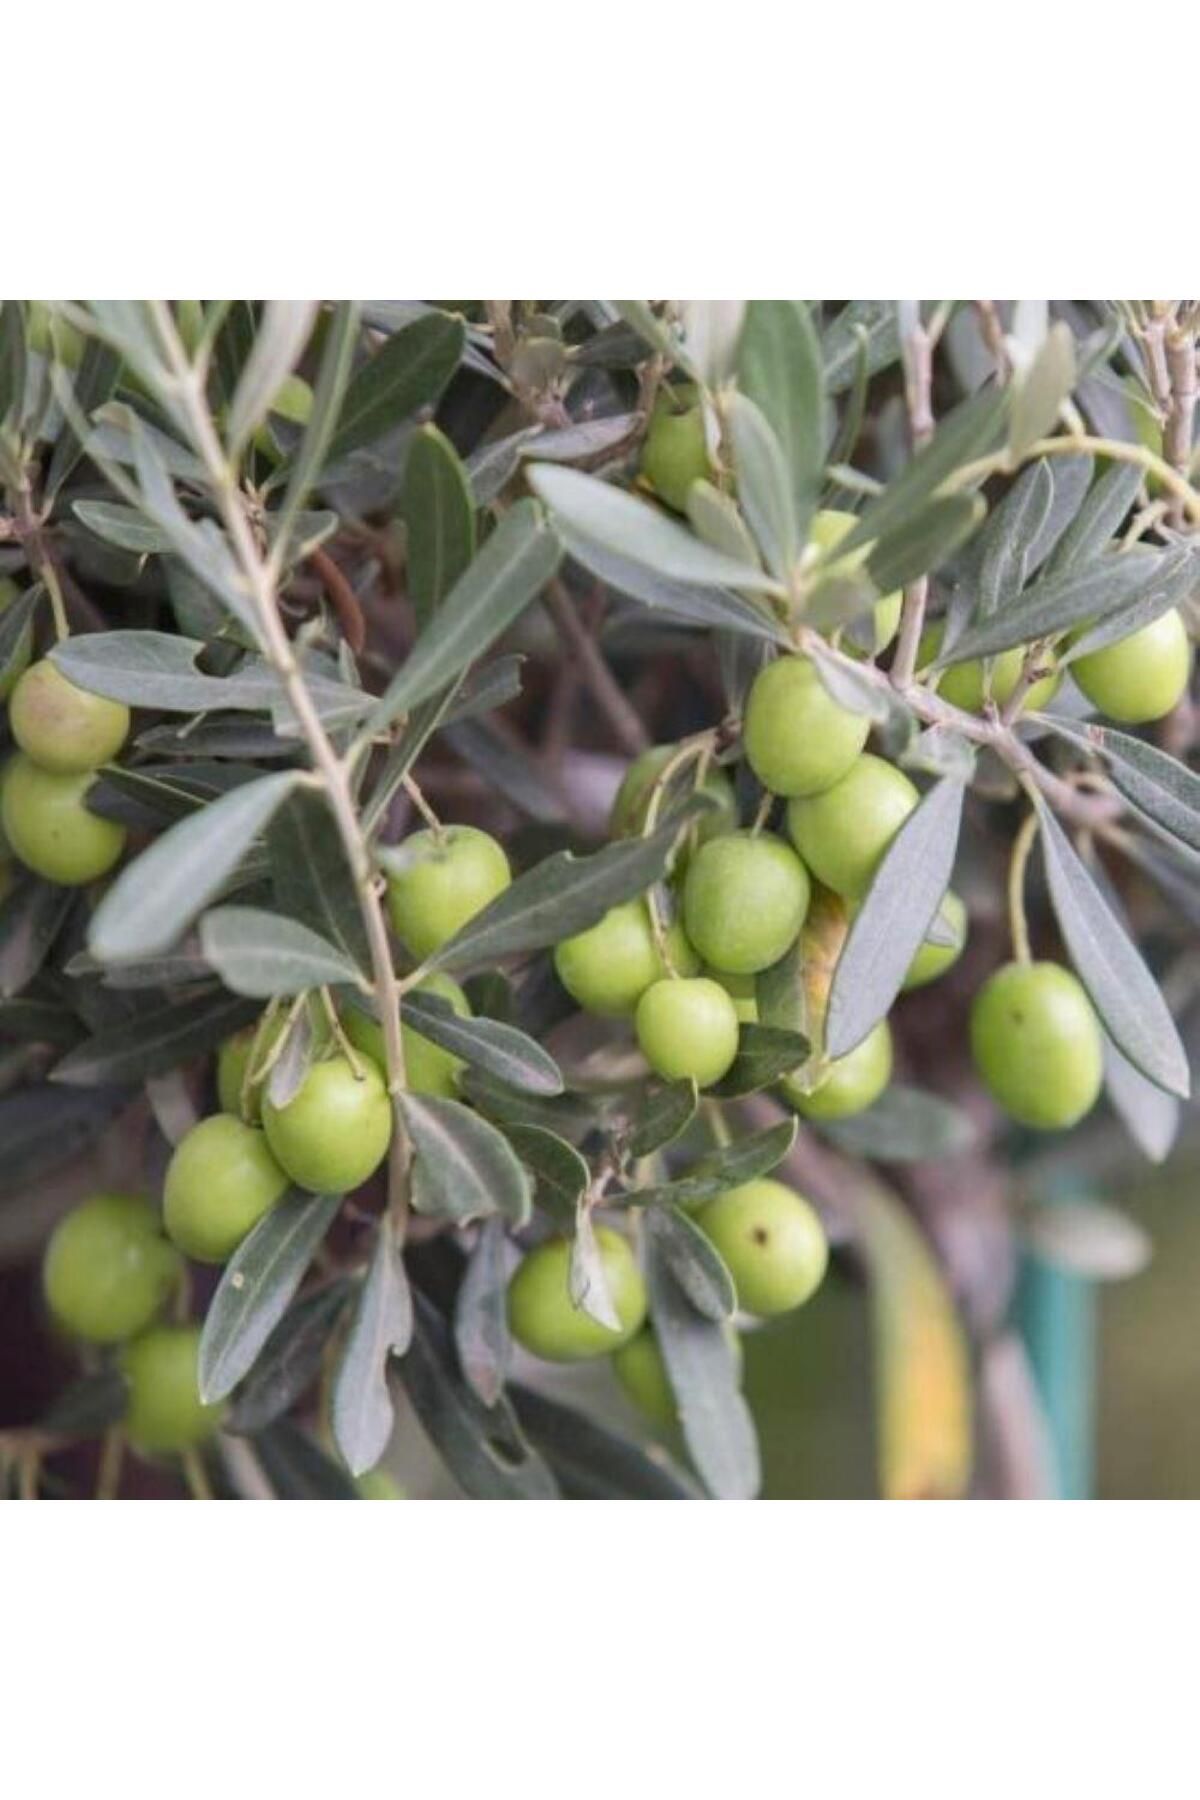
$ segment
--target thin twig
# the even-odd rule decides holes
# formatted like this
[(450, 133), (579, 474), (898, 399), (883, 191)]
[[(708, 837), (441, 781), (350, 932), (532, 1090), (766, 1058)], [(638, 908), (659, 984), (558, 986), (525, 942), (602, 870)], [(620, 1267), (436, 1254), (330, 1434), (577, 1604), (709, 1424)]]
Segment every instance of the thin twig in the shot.
[(631, 755), (636, 755), (649, 746), (650, 737), (640, 718), (625, 696), (592, 637), (580, 621), (571, 597), (561, 580), (553, 580), (548, 585), (544, 598), (544, 604), (564, 645), (574, 658), (579, 672), (604, 714), (622, 748)]
[[(905, 394), (913, 452), (917, 452), (932, 438), (934, 427), (932, 408), (932, 339), (921, 321), (918, 308), (917, 321), (904, 343)], [(896, 653), (893, 662), (892, 677), (894, 685), (903, 690), (912, 683), (928, 598), (928, 576), (922, 575), (905, 589)]]

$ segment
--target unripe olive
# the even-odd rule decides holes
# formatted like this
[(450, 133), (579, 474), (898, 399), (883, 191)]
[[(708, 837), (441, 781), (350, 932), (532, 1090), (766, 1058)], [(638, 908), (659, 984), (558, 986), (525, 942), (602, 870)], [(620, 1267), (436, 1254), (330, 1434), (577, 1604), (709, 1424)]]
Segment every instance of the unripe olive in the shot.
[[(407, 1088), (414, 1093), (435, 1097), (454, 1098), (458, 1093), (458, 1076), (464, 1065), (463, 1059), (435, 1044), (405, 1023), (402, 1007), (401, 1034)], [(357, 1008), (345, 1007), (340, 1023), (351, 1043), (364, 1054), (370, 1057), (381, 1071), (386, 1071), (386, 1051), (382, 1027), (376, 1020)], [(457, 982), (441, 972), (433, 972), (416, 985), (414, 992), (429, 994), (446, 1001), (460, 1018), (471, 1018), (471, 1008), (464, 992)]]
[(114, 1343), (133, 1336), (145, 1328), (164, 1305), (180, 1275), (182, 1264), (178, 1253), (163, 1235), (161, 1222), (153, 1206), (143, 1197), (103, 1192), (84, 1201), (61, 1221), (50, 1238), (43, 1264), (43, 1287), (49, 1309), (58, 1323), (73, 1335), (93, 1343)]
[(595, 1234), (603, 1272), (621, 1329), (610, 1331), (572, 1303), (569, 1286), (571, 1246), (565, 1238), (554, 1238), (536, 1247), (525, 1256), (509, 1283), (507, 1302), (509, 1326), (515, 1340), (530, 1353), (551, 1362), (570, 1362), (608, 1355), (635, 1334), (644, 1322), (647, 1304), (645, 1286), (628, 1240), (609, 1228), (599, 1226)]
[(807, 870), (785, 841), (771, 833), (732, 832), (700, 847), (689, 863), (684, 890), (684, 924), (689, 939), (707, 963), (729, 974), (754, 974), (776, 962), (795, 942), (807, 912), (811, 891)]
[(363, 1058), (357, 1075), (344, 1055), (313, 1064), (297, 1094), (285, 1107), (276, 1107), (266, 1095), (262, 1104), (263, 1124), (270, 1149), (279, 1165), (297, 1185), (315, 1193), (346, 1193), (358, 1187), (377, 1169), (387, 1153), (392, 1131), (392, 1109), (383, 1077), (371, 1058)]
[(831, 1121), (851, 1116), (865, 1110), (879, 1098), (891, 1078), (893, 1059), (892, 1035), (887, 1020), (882, 1020), (875, 1026), (855, 1049), (831, 1061), (827, 1074), (814, 1091), (806, 1093), (793, 1077), (784, 1077), (779, 1085), (789, 1101), (802, 1116), (813, 1120)]
[(694, 388), (667, 388), (660, 390), (643, 446), (640, 465), (641, 472), (664, 503), (680, 513), (686, 511), (688, 493), (694, 480), (708, 477), (712, 468), (703, 406), (697, 400)]
[(737, 1053), (739, 1030), (737, 1011), (729, 994), (712, 979), (700, 978), (660, 980), (645, 990), (637, 1005), (635, 1025), (638, 1042), (652, 1069), (667, 1080), (693, 1079), (701, 1089), (717, 1081), (727, 1072)]
[(398, 1501), (407, 1499), (406, 1492), (389, 1473), (383, 1470), (376, 1469), (367, 1472), (356, 1479), (360, 1499), (375, 1501)]
[[(260, 1120), (263, 1080), (259, 1079), (247, 1086), (246, 1077), (251, 1058), (258, 1043), (258, 1062), (263, 1061), (278, 1031), (273, 1030), (259, 1039), (259, 1026), (257, 1022), (238, 1031), (220, 1045), (217, 1057), (217, 1090), (220, 1107), (224, 1113), (256, 1123)], [(278, 1028), (282, 1028), (284, 1020), (280, 1019)]]
[[(8, 667), (0, 676), (0, 701), (6, 700), (28, 667), (32, 653), (33, 631), (31, 622), (27, 621), (18, 638)], [(20, 590), (9, 577), (0, 577), (0, 618), (19, 596)]]
[[(810, 530), (810, 543), (823, 553), (835, 549), (857, 524), (857, 515), (834, 509), (822, 509), (815, 514)], [(873, 608), (873, 650), (876, 655), (888, 646), (898, 630), (904, 596), (899, 590), (882, 597)], [(825, 566), (820, 579), (843, 579), (852, 575), (866, 563), (874, 547), (873, 542), (866, 542)]]
[[(612, 1361), (613, 1371), (628, 1398), (650, 1423), (663, 1432), (678, 1424), (678, 1407), (656, 1335), (651, 1327), (646, 1326), (613, 1354)], [(731, 1325), (725, 1332), (738, 1371), (742, 1364), (741, 1340)]]
[(943, 899), (940, 909), (941, 920), (952, 929), (955, 935), (955, 942), (947, 945), (937, 944), (927, 940), (921, 945), (913, 959), (903, 983), (903, 992), (923, 986), (944, 974), (961, 956), (965, 944), (968, 922), (967, 910), (961, 898), (952, 890), (948, 890)]
[[(314, 396), (309, 383), (296, 374), (289, 374), (273, 398), (269, 410), (271, 415), (297, 426), (307, 425), (311, 413)], [(277, 456), (276, 445), (268, 421), (263, 421), (254, 434), (254, 446), (266, 457), (273, 459)]]
[(1102, 1035), (1091, 1002), (1076, 976), (1056, 963), (1012, 963), (994, 972), (974, 1000), (970, 1020), (971, 1050), (982, 1079), (1001, 1107), (1018, 1122), (1035, 1129), (1061, 1129), (1073, 1125), (1089, 1111), (1098, 1097), (1103, 1077)]
[(199, 1122), (179, 1142), (168, 1165), (164, 1188), (164, 1218), (169, 1236), (189, 1256), (200, 1262), (219, 1263), (227, 1259), (264, 1215), (274, 1207), (288, 1189), (288, 1177), (276, 1161), (261, 1130), (223, 1111)]
[(89, 811), (84, 801), (94, 779), (91, 773), (59, 775), (43, 769), (23, 755), (14, 755), (5, 770), (0, 808), (4, 833), (16, 857), (39, 876), (63, 886), (80, 886), (91, 882), (111, 869), (122, 853), (126, 835), (124, 827)]
[[(645, 989), (668, 974), (654, 937), (646, 899), (639, 898), (612, 908), (598, 924), (558, 944), (553, 959), (560, 980), (581, 1008), (602, 1016), (631, 1015)], [(701, 964), (678, 921), (672, 921), (665, 933), (674, 968), (681, 975), (695, 974)]]
[(895, 835), (918, 802), (919, 792), (904, 773), (879, 757), (864, 752), (836, 785), (815, 797), (792, 799), (787, 808), (788, 833), (810, 871), (829, 889), (847, 899), (861, 898), (868, 890), (878, 866)]
[(43, 658), (25, 671), (14, 689), (9, 706), (10, 726), (18, 746), (42, 768), (59, 775), (89, 772), (117, 754), (129, 734), (130, 710), (122, 704), (84, 690), (64, 676), (53, 662)]
[(1191, 651), (1186, 628), (1179, 612), (1172, 609), (1150, 624), (1108, 646), (1081, 657), (1071, 664), (1071, 671), (1079, 688), (1101, 713), (1120, 723), (1139, 724), (1159, 719), (1172, 711), (1187, 690), (1191, 667)]
[(125, 1421), (128, 1437), (134, 1448), (148, 1454), (164, 1454), (186, 1450), (201, 1444), (219, 1429), (227, 1409), (225, 1403), (202, 1405), (198, 1386), (199, 1326), (157, 1326), (135, 1339), (123, 1350), (122, 1367), (130, 1388)]
[(848, 771), (862, 750), (869, 732), (869, 719), (842, 706), (828, 693), (812, 660), (803, 655), (785, 655), (768, 664), (755, 679), (746, 707), (743, 736), (746, 754), (755, 775), (770, 792), (791, 797), (817, 794), (832, 786)]
[(411, 954), (418, 960), (430, 956), (511, 884), (511, 869), (503, 847), (487, 833), (471, 826), (458, 825), (416, 832), (404, 841), (400, 863), (387, 871), (388, 901), (393, 926)]
[(704, 1205), (695, 1215), (696, 1222), (717, 1248), (734, 1282), (739, 1308), (764, 1318), (792, 1310), (807, 1301), (821, 1284), (827, 1265), (828, 1247), (821, 1221), (809, 1202), (783, 1183), (762, 1178), (726, 1191)]
[[(613, 802), (609, 822), (610, 836), (617, 837), (640, 835), (644, 826), (652, 790), (657, 780), (679, 752), (679, 744), (653, 746), (635, 758), (624, 775)], [(709, 767), (699, 791), (714, 803), (697, 817), (696, 840), (701, 843), (736, 828), (737, 820), (736, 802), (732, 785), (723, 769)], [(681, 778), (688, 772), (680, 769)]]
[[(1025, 648), (1017, 647), (991, 657), (990, 688), (985, 682), (985, 661), (976, 659), (950, 665), (939, 673), (932, 684), (942, 699), (961, 710), (979, 714), (983, 712), (986, 692), (1001, 707), (1010, 699), (1020, 678), (1025, 660)], [(1035, 682), (1028, 690), (1023, 703), (1024, 711), (1036, 711), (1048, 705), (1061, 686), (1062, 674), (1056, 671)], [(941, 624), (935, 624), (922, 633), (918, 649), (918, 664), (922, 666), (936, 658), (945, 630)]]
[(740, 1023), (757, 1023), (759, 1019), (756, 982), (754, 976), (733, 974), (706, 967), (703, 972), (719, 983), (731, 997)]

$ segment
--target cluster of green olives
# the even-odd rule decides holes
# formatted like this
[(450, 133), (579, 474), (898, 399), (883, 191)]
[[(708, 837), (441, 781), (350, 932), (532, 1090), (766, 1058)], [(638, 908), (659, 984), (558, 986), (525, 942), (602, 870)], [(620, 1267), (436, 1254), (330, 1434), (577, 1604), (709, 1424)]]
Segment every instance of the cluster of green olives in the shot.
[[(88, 810), (86, 798), (98, 768), (118, 754), (130, 732), (129, 708), (75, 686), (48, 658), (31, 663), (32, 639), (21, 645), (0, 689), (0, 700), (7, 700), (9, 726), (18, 751), (6, 763), (0, 789), (0, 818), (7, 847), (20, 863), (41, 877), (63, 886), (82, 886), (109, 872), (121, 855), (125, 841), (125, 828)], [(0, 594), (0, 608), (12, 603), (13, 591)]]

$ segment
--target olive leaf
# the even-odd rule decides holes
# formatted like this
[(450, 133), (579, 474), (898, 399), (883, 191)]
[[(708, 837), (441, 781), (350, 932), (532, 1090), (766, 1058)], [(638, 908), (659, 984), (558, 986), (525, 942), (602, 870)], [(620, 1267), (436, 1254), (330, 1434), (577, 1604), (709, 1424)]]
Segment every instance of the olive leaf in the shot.
[(807, 1036), (792, 1029), (749, 1022), (741, 1026), (737, 1053), (733, 1063), (722, 1080), (709, 1090), (713, 1096), (722, 1099), (740, 1098), (768, 1086), (803, 1063), (812, 1047)]
[(506, 1237), (504, 1221), (496, 1215), (481, 1222), (456, 1298), (453, 1327), (455, 1345), (464, 1380), (485, 1406), (494, 1406), (503, 1392), (512, 1356), (512, 1346), (507, 1317), (507, 1287), (512, 1259)]
[(647, 1214), (646, 1227), (649, 1238), (656, 1243), (680, 1286), (695, 1309), (708, 1319), (719, 1321), (730, 1319), (737, 1309), (737, 1298), (733, 1280), (715, 1245), (692, 1219), (678, 1207), (655, 1208)]
[(671, 1143), (682, 1134), (694, 1117), (698, 1106), (698, 1095), (695, 1083), (689, 1080), (669, 1083), (652, 1089), (646, 1096), (635, 1117), (628, 1141), (629, 1153), (638, 1158), (645, 1157)]
[(51, 1076), (52, 1081), (71, 1087), (95, 1087), (109, 1084), (143, 1081), (213, 1051), (230, 1035), (257, 1016), (257, 1007), (211, 986), (205, 992), (162, 997), (151, 1010), (138, 1010), (131, 1019), (93, 1033), (56, 1063)]
[(325, 452), (324, 467), (329, 467), (356, 450), (377, 441), (420, 408), (435, 402), (457, 367), (464, 349), (465, 329), (461, 319), (431, 309), (396, 331), (352, 376), (346, 388), (336, 428)]
[(621, 1331), (621, 1322), (613, 1300), (597, 1237), (587, 1193), (579, 1195), (575, 1211), (568, 1272), (568, 1291), (572, 1305), (602, 1327), (614, 1332)]
[(658, 1453), (652, 1458), (641, 1449), (574, 1409), (515, 1383), (509, 1390), (510, 1400), (528, 1439), (552, 1470), (566, 1499), (691, 1500), (699, 1498), (693, 1486)]
[(231, 904), (211, 910), (200, 921), (200, 943), (205, 960), (233, 992), (262, 999), (295, 995), (328, 984), (362, 985), (361, 973), (336, 947), (300, 922), (262, 909)]
[(578, 1208), (592, 1179), (588, 1163), (575, 1147), (551, 1130), (539, 1125), (518, 1122), (505, 1124), (505, 1134), (519, 1158), (536, 1178), (538, 1203), (551, 1215), (559, 1229), (569, 1236), (575, 1229)]
[(1105, 1091), (1111, 1104), (1129, 1135), (1150, 1161), (1157, 1164), (1165, 1161), (1174, 1145), (1181, 1122), (1181, 1108), (1179, 1100), (1148, 1080), (1105, 1035), (1103, 1046)]
[(407, 533), (406, 579), (419, 627), (423, 628), (469, 565), (475, 552), (475, 503), (467, 472), (447, 437), (435, 426), (427, 423), (414, 434), (407, 457), (400, 506)]
[(699, 1160), (681, 1177), (668, 1183), (630, 1191), (624, 1198), (626, 1204), (641, 1206), (685, 1206), (706, 1201), (727, 1190), (770, 1173), (790, 1151), (795, 1141), (798, 1122), (794, 1116), (775, 1125), (747, 1135)]
[(498, 1212), (519, 1226), (529, 1217), (530, 1195), (527, 1175), (505, 1136), (483, 1118), (458, 1101), (404, 1093), (397, 1097), (414, 1150), (412, 1197), (414, 1208), (425, 1215), (450, 1219), (460, 1224)]
[(940, 422), (933, 436), (878, 496), (869, 501), (840, 547), (843, 554), (869, 542), (876, 542), (903, 523), (957, 471), (995, 448), (1003, 436), (1009, 399), (1007, 389), (986, 387), (962, 402)]
[(1079, 724), (1051, 714), (1037, 717), (1060, 736), (1106, 758), (1114, 787), (1142, 814), (1174, 838), (1200, 853), (1200, 777), (1180, 761), (1141, 739), (1101, 725)]
[(794, 500), (783, 450), (764, 413), (746, 395), (734, 393), (728, 403), (727, 414), (740, 502), (768, 568), (786, 584), (797, 558), (799, 545)]
[(737, 355), (737, 373), (742, 394), (760, 411), (777, 443), (791, 494), (790, 531), (800, 543), (807, 537), (823, 474), (825, 449), (828, 439), (827, 406), (822, 348), (808, 307), (801, 301), (754, 300), (747, 303)]
[(335, 1441), (352, 1474), (358, 1475), (375, 1466), (384, 1453), (393, 1428), (394, 1412), (386, 1378), (388, 1358), (405, 1354), (413, 1329), (413, 1301), (391, 1218), (385, 1214), (378, 1227), (374, 1251), (333, 1381), (331, 1416)]
[(1062, 576), (1070, 570), (1093, 562), (1107, 546), (1132, 506), (1141, 484), (1143, 473), (1139, 466), (1122, 462), (1114, 464), (1089, 491), (1062, 534), (1048, 565), (1048, 575)]
[(291, 1409), (318, 1376), (326, 1349), (353, 1292), (349, 1280), (338, 1280), (294, 1301), (272, 1331), (236, 1397), (225, 1427), (230, 1432), (252, 1434), (264, 1429)]
[(1055, 913), (1073, 964), (1111, 1038), (1129, 1061), (1157, 1086), (1186, 1100), (1191, 1089), (1187, 1056), (1164, 998), (1141, 956), (1050, 810), (1039, 800), (1038, 815), (1047, 876)]
[(461, 1018), (442, 996), (413, 991), (404, 998), (404, 1019), (407, 1026), (433, 1043), (515, 1087), (539, 1094), (556, 1095), (564, 1092), (562, 1074), (552, 1057), (528, 1035), (509, 1024), (485, 1018)]

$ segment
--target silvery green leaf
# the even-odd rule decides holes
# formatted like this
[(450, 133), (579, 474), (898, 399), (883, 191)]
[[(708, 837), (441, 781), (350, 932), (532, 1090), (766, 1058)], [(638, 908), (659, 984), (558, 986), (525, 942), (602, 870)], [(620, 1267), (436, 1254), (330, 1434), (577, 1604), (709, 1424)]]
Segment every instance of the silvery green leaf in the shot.
[(865, 543), (875, 541), (908, 519), (916, 507), (934, 494), (960, 469), (995, 449), (1003, 437), (1009, 390), (987, 387), (961, 403), (941, 421), (929, 442), (915, 455), (877, 497), (869, 501), (840, 547), (843, 554)]
[(706, 1488), (717, 1499), (749, 1499), (757, 1494), (761, 1477), (757, 1442), (750, 1412), (738, 1388), (735, 1359), (722, 1324), (697, 1313), (681, 1287), (660, 1245), (652, 1238), (647, 1242), (647, 1274), (654, 1329), (678, 1410), (681, 1428), (691, 1457)]
[(759, 550), (735, 500), (722, 492), (707, 480), (697, 479), (690, 484), (687, 497), (687, 515), (694, 531), (707, 544), (737, 561), (760, 561)]
[(1200, 777), (1180, 761), (1143, 740), (1108, 727), (1065, 720), (1049, 715), (1037, 715), (1060, 736), (1106, 758), (1112, 783), (1129, 802), (1165, 832), (1200, 853)]
[(327, 1346), (347, 1303), (351, 1290), (348, 1280), (338, 1280), (294, 1302), (273, 1330), (236, 1399), (224, 1429), (247, 1434), (258, 1433), (288, 1412), (317, 1378)]
[(519, 447), (519, 455), (545, 461), (570, 463), (604, 458), (606, 453), (616, 449), (632, 437), (639, 428), (639, 415), (635, 413), (622, 413), (604, 417), (582, 419), (560, 428), (538, 432), (534, 437), (524, 438)]
[(624, 1198), (628, 1204), (639, 1206), (688, 1206), (706, 1201), (727, 1190), (768, 1174), (786, 1157), (795, 1141), (798, 1120), (791, 1116), (772, 1126), (745, 1136), (702, 1157), (680, 1177), (668, 1183), (630, 1191)]
[(1150, 1082), (1123, 1055), (1106, 1035), (1104, 1041), (1104, 1075), (1107, 1097), (1130, 1136), (1151, 1162), (1161, 1163), (1166, 1160), (1176, 1140), (1181, 1119), (1180, 1100)]
[(710, 388), (715, 388), (727, 381), (733, 372), (745, 306), (742, 300), (690, 300), (683, 303), (682, 313), (684, 341), (692, 364), (700, 380)]
[[(860, 359), (865, 361), (868, 377), (901, 360), (901, 348), (895, 307), (890, 300), (851, 301), (840, 310), (825, 329), (821, 340), (827, 390), (830, 395), (844, 392), (854, 384)], [(865, 353), (859, 346), (865, 336)]]
[(276, 913), (247, 906), (227, 905), (208, 911), (200, 922), (200, 938), (204, 958), (233, 992), (262, 999), (296, 995), (324, 985), (361, 984), (362, 976), (354, 963), (339, 949), (304, 924)]
[(255, 1017), (258, 1010), (244, 1000), (208, 986), (204, 991), (163, 996), (153, 1007), (139, 1008), (131, 1017), (91, 1033), (55, 1065), (50, 1079), (70, 1087), (93, 1087), (145, 1081), (217, 1049), (224, 1040)]
[(882, 534), (873, 547), (867, 566), (879, 593), (890, 593), (941, 567), (977, 528), (986, 515), (986, 503), (978, 494), (959, 493), (933, 497), (914, 508), (909, 517)]
[(733, 1280), (715, 1245), (687, 1213), (676, 1207), (653, 1208), (646, 1216), (646, 1230), (649, 1238), (656, 1243), (679, 1285), (694, 1308), (706, 1318), (718, 1322), (732, 1318), (737, 1309), (737, 1298)]
[(564, 547), (571, 558), (608, 586), (673, 621), (691, 627), (722, 629), (771, 643), (788, 642), (782, 626), (762, 605), (724, 588), (700, 586), (670, 579), (575, 532), (558, 519), (557, 530)]
[(1035, 442), (1054, 429), (1063, 403), (1069, 398), (1076, 378), (1074, 339), (1070, 327), (1062, 320), (1049, 326), (1025, 372), (1018, 379), (1012, 409), (1009, 436), (1010, 452), (1015, 459), (1024, 456)]
[(356, 1476), (376, 1466), (385, 1451), (393, 1429), (394, 1411), (386, 1377), (388, 1358), (405, 1354), (413, 1332), (413, 1301), (391, 1218), (385, 1214), (378, 1225), (374, 1251), (333, 1381), (331, 1419), (336, 1444), (352, 1474)]
[(512, 1347), (507, 1318), (507, 1286), (514, 1258), (507, 1241), (504, 1222), (498, 1215), (482, 1220), (455, 1302), (454, 1337), (459, 1363), (465, 1380), (484, 1406), (494, 1406), (503, 1391), (511, 1361)]
[(689, 1125), (697, 1110), (698, 1096), (695, 1083), (689, 1080), (669, 1083), (654, 1089), (647, 1095), (636, 1117), (629, 1138), (629, 1151), (635, 1157), (645, 1157), (673, 1142)]
[(821, 347), (809, 309), (802, 301), (754, 300), (747, 304), (738, 354), (738, 378), (741, 391), (764, 415), (779, 443), (793, 499), (793, 529), (798, 542), (804, 542), (816, 506), (823, 474), (828, 431), (824, 365)]
[(120, 873), (91, 918), (87, 947), (104, 963), (134, 959), (167, 950), (209, 903), (301, 777), (291, 770), (240, 785), (169, 829)]
[(1039, 801), (1039, 821), (1051, 897), (1059, 926), (1076, 970), (1110, 1036), (1121, 1051), (1148, 1079), (1168, 1092), (1187, 1099), (1190, 1091), (1190, 1074), (1185, 1051), (1167, 1005), (1152, 975), (1052, 813)]
[(512, 1025), (488, 1018), (461, 1018), (446, 1000), (435, 994), (414, 991), (405, 996), (403, 1004), (404, 1021), (408, 1028), (476, 1067), (481, 1068), (514, 1087), (546, 1095), (560, 1094), (563, 1090), (562, 1074), (552, 1057), (535, 1040)]
[(937, 668), (980, 657), (989, 656), (1123, 612), (1131, 603), (1172, 591), (1182, 568), (1192, 555), (1188, 550), (1162, 551), (1141, 547), (1044, 577), (1009, 606), (964, 631), (948, 650), (943, 649), (932, 665)]
[(1090, 489), (1062, 535), (1048, 565), (1048, 572), (1056, 576), (1093, 561), (1105, 550), (1133, 503), (1144, 476), (1140, 466), (1117, 462)]
[(313, 301), (266, 300), (250, 354), (243, 368), (229, 408), (227, 434), (231, 450), (237, 454), (266, 417), (285, 379), (292, 371), (311, 333), (318, 309)]
[(744, 395), (734, 393), (729, 400), (727, 413), (740, 501), (768, 568), (786, 584), (797, 559), (799, 548), (794, 501), (788, 471), (778, 439), (762, 411)]
[(343, 1201), (340, 1195), (315, 1196), (293, 1191), (259, 1221), (229, 1260), (205, 1317), (199, 1353), (199, 1382), (202, 1399), (208, 1404), (224, 1399), (255, 1364), (257, 1357), (291, 1302)]
[(295, 523), (324, 467), (348, 387), (359, 330), (359, 308), (355, 301), (335, 304), (329, 323), (310, 415), (299, 444), (279, 475), (286, 474), (286, 487), (282, 503), (275, 513), (272, 540), (272, 560), (279, 568), (287, 564), (289, 543)]
[(514, 504), (442, 602), (376, 706), (371, 719), (372, 730), (380, 730), (421, 701), (443, 690), (470, 663), (478, 659), (536, 596), (555, 571), (561, 554), (559, 542), (536, 504), (524, 499)]
[(514, 1383), (510, 1391), (512, 1403), (531, 1443), (540, 1451), (552, 1469), (566, 1498), (601, 1500), (694, 1500), (700, 1497), (695, 1488), (655, 1448), (653, 1456), (577, 1411), (530, 1389)]
[(1200, 576), (1200, 556), (1192, 546), (1186, 546), (1165, 562), (1159, 582), (1083, 632), (1061, 651), (1059, 664), (1068, 664), (1140, 631), (1189, 598), (1195, 590)]
[(448, 1219), (460, 1224), (498, 1212), (517, 1225), (527, 1221), (531, 1205), (527, 1176), (506, 1138), (482, 1117), (457, 1101), (405, 1093), (397, 1096), (414, 1152), (412, 1195), (414, 1209), (429, 1216)]
[(351, 377), (345, 392), (336, 428), (325, 455), (325, 465), (332, 465), (355, 450), (373, 442), (421, 408), (435, 402), (457, 367), (464, 348), (465, 332), (461, 318), (431, 310), (398, 329)]
[(568, 1273), (568, 1290), (572, 1305), (602, 1327), (614, 1332), (620, 1332), (621, 1324), (610, 1290), (586, 1194), (580, 1196), (575, 1212)]
[(1022, 472), (989, 521), (980, 537), (977, 616), (983, 619), (1018, 597), (1030, 572), (1032, 554), (1050, 515), (1055, 488), (1049, 460), (1043, 459)]
[(835, 969), (827, 1008), (825, 1049), (830, 1057), (841, 1057), (854, 1049), (889, 1011), (950, 885), (958, 840), (964, 793), (962, 781), (946, 776), (927, 792), (893, 839), (853, 922)]
[(88, 529), (105, 540), (140, 556), (168, 553), (175, 548), (175, 538), (133, 507), (110, 502), (81, 500), (72, 502), (72, 511)]
[(900, 1084), (891, 1084), (876, 1102), (862, 1112), (842, 1120), (815, 1122), (813, 1127), (847, 1153), (884, 1163), (934, 1160), (964, 1152), (976, 1141), (977, 1130), (968, 1114), (934, 1094)]
[(721, 1099), (739, 1098), (762, 1089), (796, 1068), (807, 1059), (810, 1048), (808, 1037), (796, 1030), (772, 1024), (747, 1023), (741, 1026), (737, 1055), (729, 1070), (711, 1091), (713, 1097)]
[(419, 626), (422, 630), (468, 567), (476, 548), (475, 505), (468, 474), (451, 443), (434, 424), (426, 424), (414, 433), (406, 461), (400, 508), (406, 529), (406, 581)]

